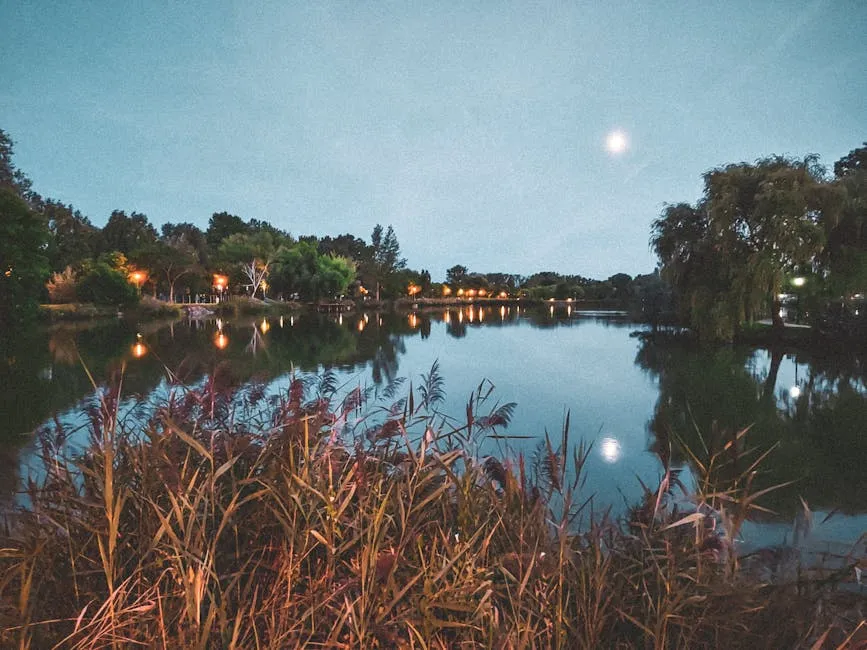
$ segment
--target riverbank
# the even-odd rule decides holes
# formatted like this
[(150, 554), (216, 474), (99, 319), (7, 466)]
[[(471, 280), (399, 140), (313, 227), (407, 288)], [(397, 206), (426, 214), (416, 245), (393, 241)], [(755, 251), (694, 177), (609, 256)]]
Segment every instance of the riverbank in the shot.
[(333, 388), (292, 380), (280, 402), (267, 406), (250, 392), (242, 399), (221, 380), (182, 389), (146, 422), (125, 429), (116, 416), (120, 395), (110, 389), (94, 415), (95, 438), (77, 465), (54, 449), (47, 475), (27, 489), (32, 509), (9, 513), (0, 540), (0, 643), (24, 647), (102, 647), (113, 642), (147, 647), (282, 648), (314, 644), (331, 647), (691, 647), (833, 647), (862, 640), (865, 599), (851, 587), (851, 565), (865, 559), (858, 555), (827, 569), (799, 567), (791, 573), (769, 569), (761, 555), (739, 558), (735, 540), (761, 495), (746, 492), (728, 454), (695, 456), (711, 472), (698, 478), (708, 490), (691, 495), (698, 510), (679, 511), (674, 498), (675, 473), (667, 473), (621, 523), (592, 515), (580, 487), (588, 449), (570, 450), (568, 423), (530, 467), (528, 458), (473, 457), (471, 441), (508, 425), (508, 413), (469, 410), (466, 425), (437, 429), (432, 424), (442, 388), (435, 367), (415, 394), (383, 419), (366, 421), (353, 437), (344, 428), (356, 412), (375, 408), (360, 390), (334, 405)]

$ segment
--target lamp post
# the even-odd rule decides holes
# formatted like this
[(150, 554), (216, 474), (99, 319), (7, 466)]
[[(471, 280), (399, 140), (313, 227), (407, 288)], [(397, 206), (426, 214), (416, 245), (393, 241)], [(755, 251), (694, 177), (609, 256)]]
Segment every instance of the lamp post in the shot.
[(222, 302), (222, 297), (224, 289), (228, 286), (228, 280), (227, 276), (218, 274), (214, 274), (213, 277), (214, 283), (214, 287), (217, 289), (219, 297), (218, 298), (218, 302)]
[(140, 270), (132, 271), (129, 276), (129, 280), (136, 286), (138, 294), (141, 295), (141, 287), (147, 277), (146, 273)]

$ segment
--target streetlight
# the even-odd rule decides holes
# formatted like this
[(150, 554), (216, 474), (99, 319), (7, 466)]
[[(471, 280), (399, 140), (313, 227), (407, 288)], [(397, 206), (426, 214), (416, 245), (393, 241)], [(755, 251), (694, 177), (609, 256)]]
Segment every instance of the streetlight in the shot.
[(228, 277), (224, 275), (214, 274), (213, 279), (214, 286), (217, 290), (219, 294), (218, 302), (222, 302), (222, 295), (224, 290), (228, 284)]
[(140, 296), (141, 294), (141, 286), (147, 278), (147, 273), (141, 270), (137, 270), (130, 273), (129, 280), (135, 285)]

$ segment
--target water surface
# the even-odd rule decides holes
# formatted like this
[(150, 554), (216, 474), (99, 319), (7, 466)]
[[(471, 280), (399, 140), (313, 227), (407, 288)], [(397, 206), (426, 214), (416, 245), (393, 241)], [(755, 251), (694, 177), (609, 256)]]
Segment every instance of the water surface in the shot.
[(94, 391), (83, 364), (99, 386), (122, 375), (128, 406), (153, 403), (167, 392), (167, 372), (193, 384), (226, 363), (238, 381), (264, 380), (274, 392), (285, 386), (288, 374), (335, 372), (342, 387), (384, 387), (401, 376), (416, 385), (437, 361), (447, 389), (443, 411), (462, 418), (469, 398), (483, 385), (483, 393), (493, 388), (488, 404), (516, 402), (511, 425), (502, 433), (514, 438), (482, 441), (477, 453), (532, 459), (547, 431), (557, 441), (568, 410), (571, 441), (593, 445), (586, 469), (586, 495), (594, 495), (594, 508), (620, 514), (643, 495), (641, 483), (655, 488), (662, 472), (661, 456), (676, 466), (686, 464), (675, 443), (680, 439), (695, 449), (726, 442), (734, 432), (751, 427), (738, 449), (775, 447), (755, 480), (760, 487), (794, 480), (794, 486), (768, 495), (763, 502), (778, 514), (748, 528), (748, 534), (765, 543), (786, 542), (803, 498), (815, 512), (816, 537), (827, 541), (854, 542), (864, 530), (867, 489), (867, 396), (864, 361), (854, 356), (832, 357), (769, 351), (733, 346), (701, 351), (680, 341), (634, 336), (643, 329), (619, 314), (581, 313), (565, 307), (532, 311), (506, 306), (393, 314), (363, 313), (329, 317), (314, 314), (229, 321), (210, 320), (136, 326), (122, 322), (33, 331), (17, 342), (0, 368), (4, 390), (0, 399), (0, 445), (4, 492), (12, 492), (19, 478), (35, 471), (33, 430), (57, 420), (72, 428), (86, 423), (86, 406)]

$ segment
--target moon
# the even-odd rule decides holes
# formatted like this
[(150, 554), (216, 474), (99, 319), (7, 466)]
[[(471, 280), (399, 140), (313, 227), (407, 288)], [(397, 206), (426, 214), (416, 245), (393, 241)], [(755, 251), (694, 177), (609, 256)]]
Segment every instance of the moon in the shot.
[(619, 155), (627, 150), (629, 143), (626, 133), (621, 130), (614, 130), (607, 135), (606, 140), (606, 149), (613, 155)]

